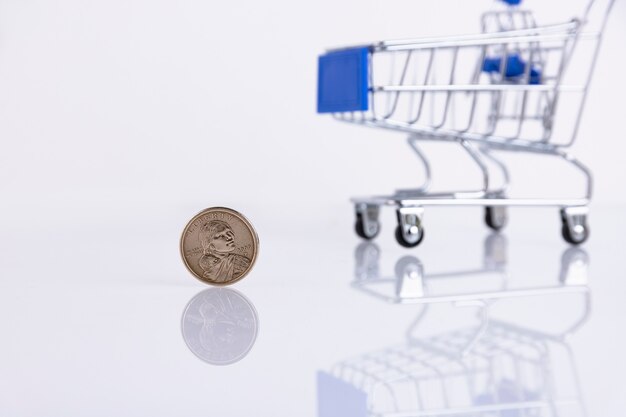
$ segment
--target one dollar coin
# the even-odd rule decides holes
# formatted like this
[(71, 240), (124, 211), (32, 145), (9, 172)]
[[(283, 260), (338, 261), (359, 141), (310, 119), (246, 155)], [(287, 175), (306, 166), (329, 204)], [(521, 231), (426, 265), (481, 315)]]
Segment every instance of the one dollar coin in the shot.
[(192, 218), (187, 224), (182, 234), (180, 242), (180, 250), (183, 261), (187, 269), (198, 279), (205, 283), (213, 285), (230, 285), (240, 280), (247, 275), (254, 266), (259, 248), (259, 239), (253, 226), (242, 214), (232, 209), (221, 207), (213, 207), (204, 210)]

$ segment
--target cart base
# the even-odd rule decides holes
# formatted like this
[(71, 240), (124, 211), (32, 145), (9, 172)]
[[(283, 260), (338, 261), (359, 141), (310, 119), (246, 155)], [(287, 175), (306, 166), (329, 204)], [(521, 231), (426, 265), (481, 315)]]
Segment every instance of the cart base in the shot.
[(398, 222), (395, 232), (395, 236), (398, 243), (405, 247), (414, 247), (420, 244), (424, 237), (423, 215), (425, 206), (480, 206), (485, 207), (485, 222), (487, 226), (496, 231), (503, 229), (507, 222), (507, 216), (506, 207), (513, 206), (536, 207), (558, 207), (560, 211), (562, 237), (568, 244), (579, 245), (586, 241), (589, 236), (589, 229), (587, 221), (589, 198), (569, 199), (506, 198), (500, 196), (489, 196), (482, 193), (449, 193), (427, 194), (416, 196), (407, 196), (400, 194), (388, 196), (374, 196), (350, 199), (355, 206), (357, 234), (363, 239), (370, 240), (376, 237), (380, 231), (379, 208), (383, 206), (396, 207)]

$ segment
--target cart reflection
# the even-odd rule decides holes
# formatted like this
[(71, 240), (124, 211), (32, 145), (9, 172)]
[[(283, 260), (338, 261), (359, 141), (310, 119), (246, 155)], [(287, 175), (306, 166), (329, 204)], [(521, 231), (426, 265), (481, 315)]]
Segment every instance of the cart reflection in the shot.
[[(523, 416), (586, 415), (573, 353), (567, 339), (583, 325), (590, 315), (590, 291), (586, 285), (588, 256), (582, 249), (570, 248), (561, 254), (561, 270), (553, 285), (538, 288), (508, 289), (505, 237), (492, 235), (486, 239), (482, 267), (471, 270), (434, 274), (428, 274), (423, 264), (416, 257), (406, 256), (396, 261), (394, 276), (381, 275), (379, 261), (382, 252), (375, 244), (361, 244), (357, 249), (354, 288), (390, 303), (415, 304), (419, 311), (411, 310), (415, 317), (406, 331), (403, 343), (341, 361), (327, 371), (319, 371), (318, 376), (318, 417), (414, 416)], [(552, 299), (562, 293), (576, 310), (572, 314), (559, 314), (557, 330), (540, 329), (524, 320), (522, 324), (496, 318), (491, 307), (513, 297)], [(455, 307), (474, 307), (477, 313), (476, 324), (426, 335), (422, 328), (428, 321), (428, 310), (436, 307), (432, 303), (447, 303)], [(439, 279), (465, 279), (484, 274), (493, 274), (498, 287), (485, 291), (444, 293), (431, 290)]]
[[(561, 254), (561, 267), (558, 279), (553, 279), (545, 285), (532, 287), (510, 288), (507, 270), (507, 241), (504, 235), (494, 233), (487, 236), (484, 242), (484, 253), (481, 267), (471, 269), (432, 273), (427, 273), (421, 261), (416, 257), (410, 255), (404, 256), (397, 260), (393, 276), (381, 274), (379, 264), (381, 251), (375, 243), (365, 242), (358, 245), (355, 251), (355, 274), (352, 286), (358, 290), (392, 303), (414, 303), (423, 304), (428, 303), (485, 300), (569, 292), (588, 292), (587, 284), (588, 254), (580, 247), (570, 247)], [(483, 278), (488, 275), (494, 276), (488, 287), (471, 283), (472, 279)], [(452, 285), (444, 286), (444, 282), (450, 283), (453, 279)]]

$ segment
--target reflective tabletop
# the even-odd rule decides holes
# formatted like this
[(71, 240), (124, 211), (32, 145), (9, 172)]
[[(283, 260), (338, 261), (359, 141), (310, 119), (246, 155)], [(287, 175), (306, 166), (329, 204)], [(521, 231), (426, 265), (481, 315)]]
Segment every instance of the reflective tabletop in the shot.
[(255, 269), (242, 281), (231, 287), (207, 287), (189, 275), (177, 255), (178, 233), (188, 212), (173, 212), (163, 226), (112, 224), (78, 226), (54, 225), (45, 230), (12, 229), (2, 238), (0, 325), (3, 340), (0, 351), (0, 416), (140, 416), (315, 416), (319, 417), (414, 416), (620, 416), (626, 408), (626, 339), (622, 317), (626, 316), (625, 246), (617, 230), (624, 225), (621, 208), (594, 208), (592, 239), (582, 247), (570, 247), (557, 238), (558, 221), (545, 211), (512, 211), (515, 219), (504, 233), (491, 233), (477, 221), (467, 223), (465, 217), (481, 215), (472, 208), (429, 213), (429, 235), (419, 248), (401, 249), (387, 232), (374, 241), (362, 241), (351, 233), (349, 207), (336, 219), (320, 220), (296, 229), (274, 227), (278, 219), (249, 213), (259, 230), (261, 250)]

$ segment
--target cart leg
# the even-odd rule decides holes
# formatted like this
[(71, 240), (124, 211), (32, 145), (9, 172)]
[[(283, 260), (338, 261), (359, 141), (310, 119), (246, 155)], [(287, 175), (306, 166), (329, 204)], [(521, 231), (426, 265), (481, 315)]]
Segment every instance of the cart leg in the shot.
[(424, 209), (421, 207), (401, 207), (397, 209), (398, 224), (395, 235), (396, 239), (400, 245), (410, 248), (420, 244), (424, 237), (424, 233), (423, 222), (422, 223)]
[(356, 217), (355, 230), (358, 236), (364, 239), (369, 240), (374, 239), (378, 234), (380, 230), (380, 224), (378, 219), (379, 215), (379, 207), (375, 205), (360, 203), (355, 205)]
[(504, 197), (506, 194), (510, 184), (510, 175), (506, 164), (499, 159), (495, 157), (487, 147), (481, 147), (480, 151), (484, 157), (490, 161), (499, 169), (502, 176), (502, 184), (497, 188), (491, 188), (490, 193), (499, 197)]
[(554, 155), (561, 157), (564, 161), (570, 164), (580, 172), (584, 177), (586, 184), (586, 190), (584, 198), (590, 201), (592, 197), (593, 187), (593, 178), (590, 170), (582, 163), (569, 153), (559, 149), (559, 150), (554, 151)]
[(469, 155), (479, 168), (482, 174), (483, 180), (483, 187), (481, 191), (483, 197), (489, 192), (490, 186), (490, 179), (489, 170), (484, 160), (484, 154), (482, 154), (479, 148), (469, 141), (462, 139), (458, 139), (458, 142)]
[[(562, 235), (565, 241), (574, 245), (580, 245), (588, 239), (590, 231), (587, 222), (587, 216), (589, 211), (588, 206), (567, 207), (562, 208), (560, 212), (562, 224)], [(585, 178), (586, 182), (586, 188), (585, 199), (590, 202), (593, 189), (593, 179), (590, 170), (583, 164), (567, 152), (559, 149), (553, 153), (558, 156), (573, 166), (581, 172)]]
[[(500, 171), (502, 176), (502, 184), (496, 189), (490, 190), (489, 195), (490, 197), (503, 199), (506, 198), (506, 192), (508, 189), (510, 182), (510, 174), (505, 164), (491, 154), (490, 150), (485, 147), (481, 147), (480, 150), (484, 157), (491, 161)], [(488, 227), (495, 231), (500, 231), (505, 227), (508, 221), (507, 206), (485, 206), (485, 222)]]
[(589, 236), (589, 228), (587, 224), (588, 207), (584, 206), (578, 207), (570, 207), (562, 208), (560, 212), (562, 224), (562, 235), (565, 241), (571, 244), (576, 245), (581, 244), (587, 240)]
[(407, 141), (409, 145), (417, 156), (424, 168), (425, 174), (425, 179), (422, 185), (417, 188), (407, 189), (400, 189), (396, 190), (396, 195), (406, 197), (417, 196), (421, 196), (425, 195), (428, 191), (430, 187), (432, 175), (431, 174), (431, 169), (428, 160), (417, 144), (418, 139), (412, 135), (408, 137)]

